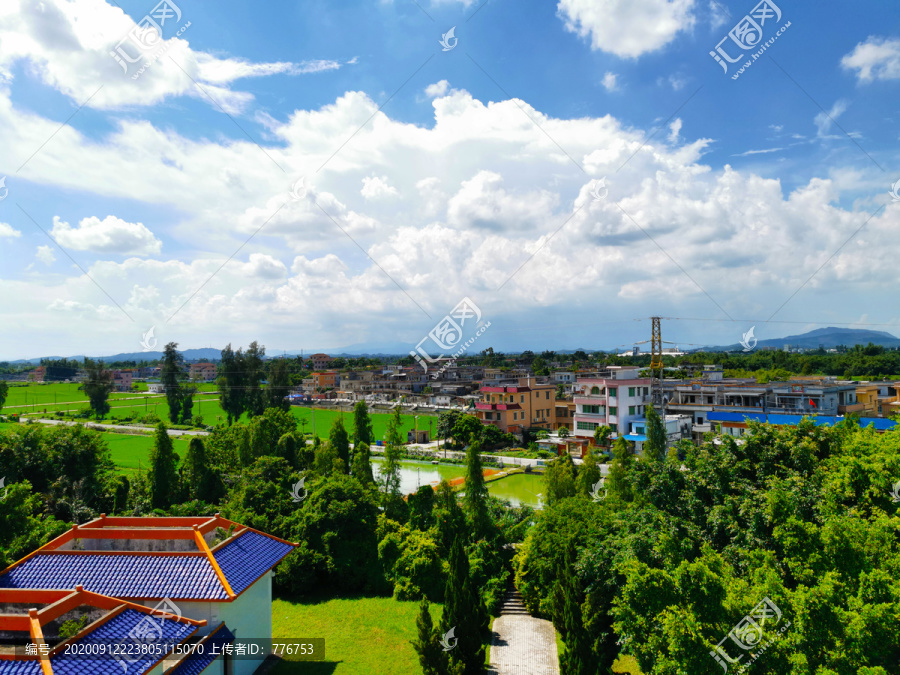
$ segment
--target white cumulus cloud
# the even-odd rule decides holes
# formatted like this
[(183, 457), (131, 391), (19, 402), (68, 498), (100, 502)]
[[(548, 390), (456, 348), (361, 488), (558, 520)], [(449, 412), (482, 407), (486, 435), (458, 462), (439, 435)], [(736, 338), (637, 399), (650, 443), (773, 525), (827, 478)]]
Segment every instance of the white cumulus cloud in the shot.
[(694, 0), (559, 0), (557, 9), (568, 30), (586, 38), (590, 38), (592, 49), (605, 51), (624, 58), (634, 58), (659, 49), (671, 42), (679, 32), (690, 30), (695, 23)]
[(900, 78), (900, 38), (883, 38), (870, 36), (867, 40), (858, 44), (853, 51), (843, 57), (841, 61), (842, 67), (849, 70), (854, 70), (859, 81), (866, 82), (877, 80), (891, 80)]
[(111, 253), (135, 255), (148, 255), (159, 254), (161, 250), (161, 242), (141, 223), (131, 223), (111, 215), (101, 220), (94, 216), (82, 219), (75, 228), (55, 215), (53, 220), (54, 224), (50, 234), (63, 248), (103, 253)]

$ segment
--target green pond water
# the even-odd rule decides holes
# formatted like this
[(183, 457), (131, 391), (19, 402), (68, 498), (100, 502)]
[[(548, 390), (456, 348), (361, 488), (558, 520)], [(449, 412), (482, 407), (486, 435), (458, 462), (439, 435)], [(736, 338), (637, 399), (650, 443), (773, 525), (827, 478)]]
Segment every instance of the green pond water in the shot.
[[(465, 475), (465, 465), (433, 464), (424, 461), (402, 460), (401, 465), (401, 491), (406, 494), (414, 492), (421, 486), (430, 484), (436, 487), (440, 480), (457, 478)], [(525, 505), (537, 507), (539, 503), (538, 494), (543, 492), (542, 476), (533, 474), (519, 474), (488, 483), (489, 492), (494, 496), (510, 501), (514, 506)], [(384, 459), (373, 456), (372, 461), (373, 471), (377, 478), (380, 474)]]

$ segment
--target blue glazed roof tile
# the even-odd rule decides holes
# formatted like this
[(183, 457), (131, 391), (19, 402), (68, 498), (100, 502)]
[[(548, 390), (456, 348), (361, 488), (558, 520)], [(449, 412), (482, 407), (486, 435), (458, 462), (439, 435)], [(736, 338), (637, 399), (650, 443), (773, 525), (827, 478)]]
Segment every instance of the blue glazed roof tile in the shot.
[(167, 675), (199, 675), (222, 651), (223, 645), (232, 643), (236, 637), (224, 625), (204, 642), (204, 648), (202, 653), (198, 650), (187, 657)]
[(227, 596), (206, 556), (164, 555), (125, 555), (42, 553), (27, 560), (0, 577), (0, 588), (65, 589), (81, 585), (87, 590), (119, 598), (157, 598), (226, 599)]
[[(0, 577), (0, 588), (67, 589), (82, 585), (87, 590), (119, 598), (161, 598), (201, 600), (226, 600), (228, 596), (207, 557), (200, 555), (171, 554), (167, 555), (89, 553), (85, 554), (70, 554), (58, 552), (45, 552), (31, 557)], [(266, 535), (248, 530), (215, 551), (213, 555), (235, 594), (241, 593), (290, 552), (292, 546)]]
[[(131, 631), (142, 621), (151, 618), (161, 629), (160, 642), (178, 643), (187, 638), (195, 629), (194, 625), (168, 620), (162, 620), (132, 609), (126, 609), (77, 642), (78, 645), (99, 642), (109, 651), (109, 647), (116, 641), (126, 639)], [(154, 656), (145, 656), (132, 661), (121, 662), (111, 656), (91, 658), (62, 653), (50, 658), (54, 675), (139, 675), (145, 672), (160, 659)], [(35, 659), (26, 661), (0, 661), (0, 675), (41, 675), (42, 671), (39, 663)]]
[[(163, 620), (132, 609), (126, 609), (115, 617), (102, 625), (80, 640), (79, 644), (98, 642), (108, 646), (116, 641), (126, 639), (131, 631), (142, 621), (153, 620), (161, 629), (160, 642), (178, 643), (187, 638), (195, 629), (193, 625), (170, 620)], [(113, 657), (91, 658), (61, 654), (51, 659), (51, 664), (55, 675), (137, 675), (145, 672), (160, 659), (155, 656), (145, 656), (122, 662)]]
[(240, 594), (267, 571), (273, 567), (293, 549), (291, 545), (254, 531), (247, 531), (213, 553), (215, 559), (235, 594)]

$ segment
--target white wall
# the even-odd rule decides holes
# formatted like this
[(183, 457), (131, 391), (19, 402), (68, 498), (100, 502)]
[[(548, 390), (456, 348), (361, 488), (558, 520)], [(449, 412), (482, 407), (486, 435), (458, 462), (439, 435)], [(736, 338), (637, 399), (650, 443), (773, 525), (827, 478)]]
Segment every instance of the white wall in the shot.
[[(223, 621), (235, 636), (239, 639), (270, 640), (272, 635), (272, 571), (261, 577), (232, 602), (176, 602), (186, 619), (207, 620), (207, 625), (199, 628), (198, 635), (207, 635)], [(259, 666), (265, 655), (259, 661), (245, 658), (234, 659), (233, 675), (252, 675)], [(158, 601), (142, 601), (144, 605), (153, 608)], [(211, 670), (216, 673), (221, 671)]]

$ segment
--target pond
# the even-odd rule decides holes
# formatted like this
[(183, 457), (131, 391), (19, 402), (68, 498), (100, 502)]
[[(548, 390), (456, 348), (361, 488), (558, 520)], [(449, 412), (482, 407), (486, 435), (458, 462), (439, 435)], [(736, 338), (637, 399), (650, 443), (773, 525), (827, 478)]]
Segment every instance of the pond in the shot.
[[(426, 461), (402, 460), (400, 469), (401, 490), (405, 495), (414, 492), (421, 486), (430, 484), (435, 487), (442, 480), (465, 476), (465, 465), (443, 464), (434, 465)], [(525, 505), (537, 507), (539, 502), (538, 494), (543, 492), (542, 476), (535, 474), (517, 474), (488, 484), (489, 491), (493, 496), (510, 501), (514, 506)], [(383, 458), (373, 457), (371, 461), (376, 479), (380, 476), (381, 468), (384, 462)]]

